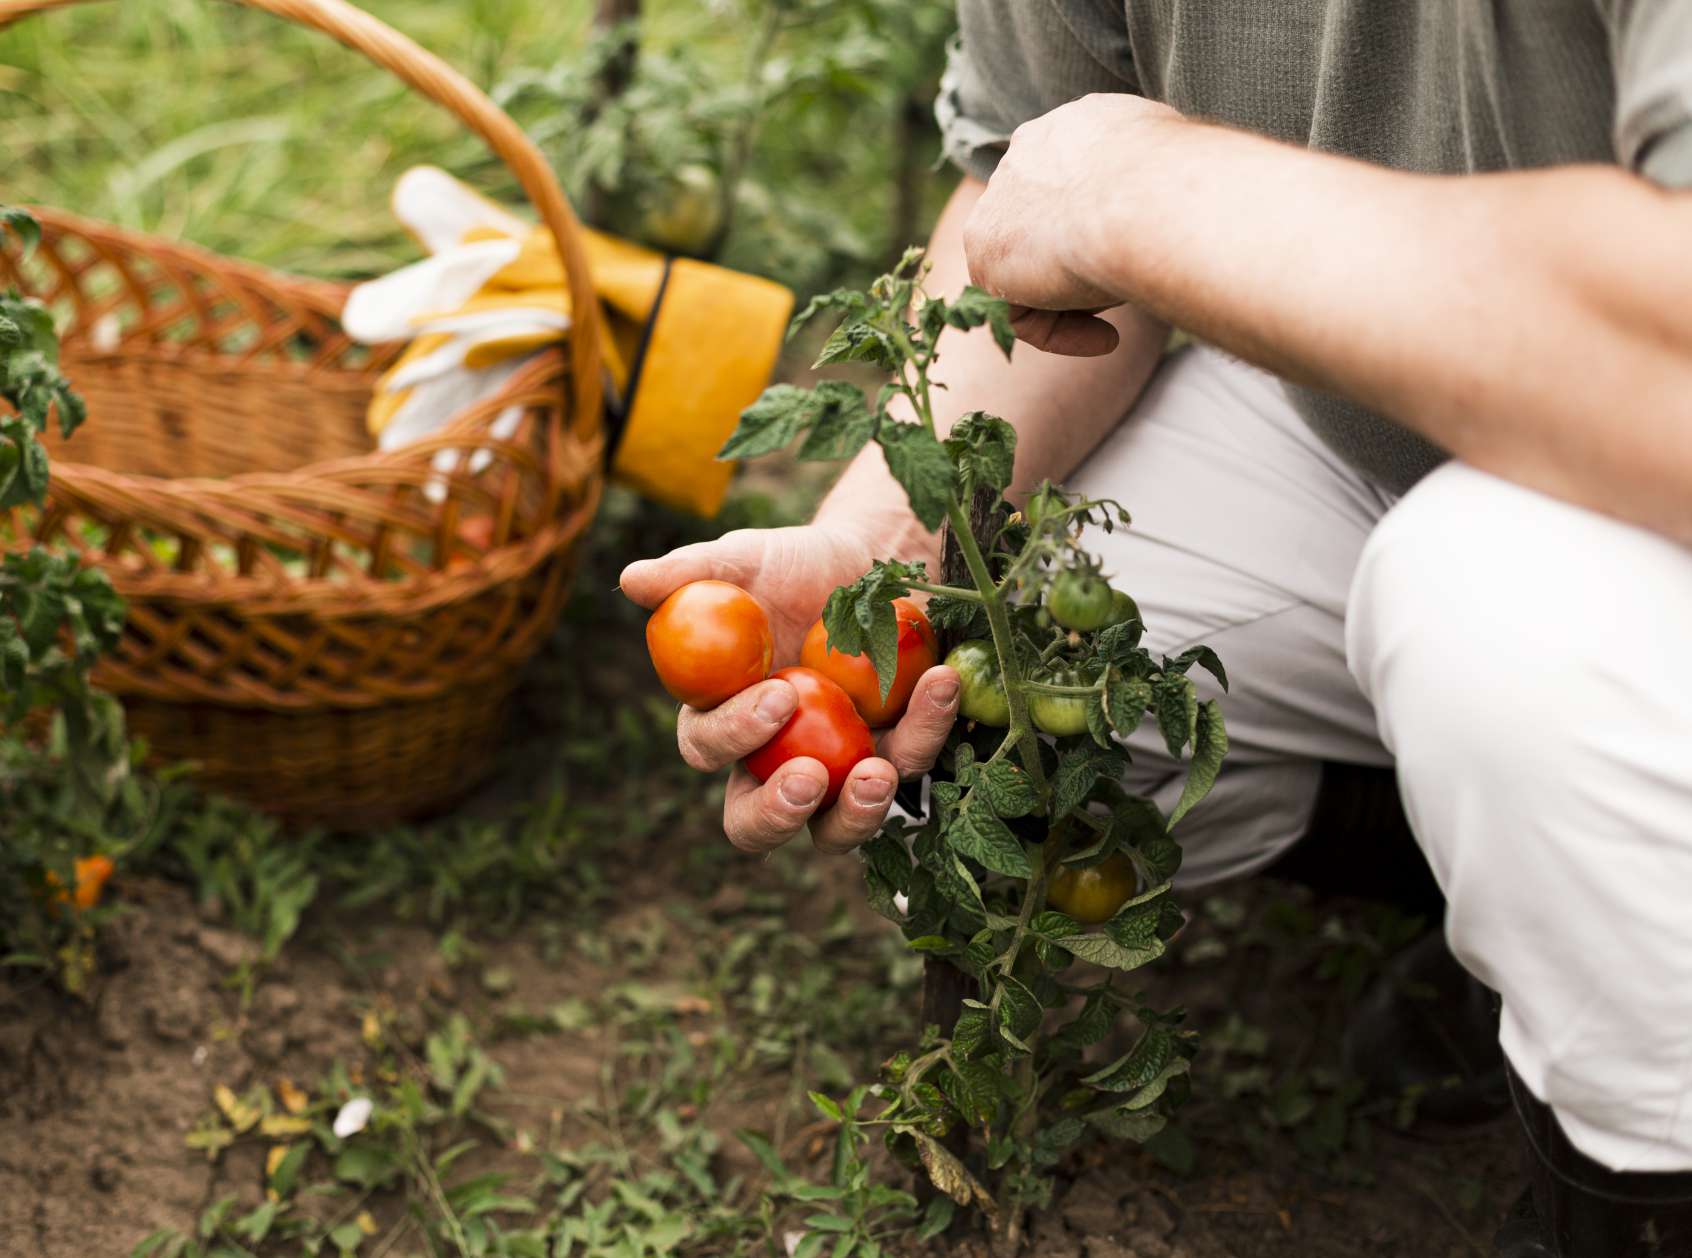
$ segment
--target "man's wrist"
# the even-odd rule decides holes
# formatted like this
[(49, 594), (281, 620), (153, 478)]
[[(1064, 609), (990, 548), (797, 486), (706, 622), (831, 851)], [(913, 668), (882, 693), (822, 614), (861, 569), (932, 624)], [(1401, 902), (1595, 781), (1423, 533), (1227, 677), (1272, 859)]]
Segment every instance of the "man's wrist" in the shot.
[(1087, 195), (1075, 199), (1079, 219), (1067, 235), (1072, 242), (1067, 261), (1073, 275), (1125, 302), (1138, 302), (1137, 243), (1145, 241), (1145, 218), (1155, 201), (1168, 210), (1168, 187), (1181, 181), (1181, 166), (1204, 133), (1215, 128), (1172, 111), (1161, 111), (1154, 115), (1133, 118), (1133, 143), (1100, 145), (1109, 158), (1099, 164), (1090, 177)]

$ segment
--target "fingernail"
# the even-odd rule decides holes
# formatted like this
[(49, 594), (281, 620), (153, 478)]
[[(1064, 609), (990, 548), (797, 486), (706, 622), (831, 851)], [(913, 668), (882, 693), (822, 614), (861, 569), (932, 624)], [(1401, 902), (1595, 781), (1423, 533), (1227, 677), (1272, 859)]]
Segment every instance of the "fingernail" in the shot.
[(891, 784), (882, 779), (864, 779), (854, 783), (852, 789), (854, 800), (861, 805), (870, 806), (880, 805), (888, 798), (892, 790)]
[(795, 773), (784, 778), (779, 787), (782, 798), (791, 806), (802, 808), (815, 804), (825, 789), (824, 785), (815, 779), (803, 774)]
[(930, 692), (932, 700), (936, 705), (945, 708), (952, 706), (958, 698), (960, 687), (957, 682), (943, 681), (933, 686)]
[(796, 702), (796, 695), (792, 687), (784, 685), (767, 691), (761, 696), (755, 707), (756, 716), (770, 725), (785, 721), (793, 712)]

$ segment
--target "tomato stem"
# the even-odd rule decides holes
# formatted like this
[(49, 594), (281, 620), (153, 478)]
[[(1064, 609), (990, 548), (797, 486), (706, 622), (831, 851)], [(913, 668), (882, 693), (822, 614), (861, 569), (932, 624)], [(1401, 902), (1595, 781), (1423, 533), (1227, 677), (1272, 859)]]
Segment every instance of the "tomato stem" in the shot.
[(904, 583), (911, 589), (935, 595), (941, 595), (962, 600), (979, 602), (984, 601), (982, 595), (974, 589), (937, 584), (913, 580), (908, 580)]

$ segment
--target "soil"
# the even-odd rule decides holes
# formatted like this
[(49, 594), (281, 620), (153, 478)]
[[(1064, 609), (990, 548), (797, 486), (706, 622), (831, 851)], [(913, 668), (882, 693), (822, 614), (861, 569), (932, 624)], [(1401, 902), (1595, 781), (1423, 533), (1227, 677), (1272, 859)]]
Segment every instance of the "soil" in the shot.
[[(362, 1014), (377, 1003), (404, 1018), (449, 1007), (484, 1020), (498, 1006), (533, 1009), (606, 990), (632, 974), (581, 960), (551, 965), (534, 930), (486, 942), (479, 965), (516, 975), (515, 986), (493, 1002), (474, 973), (446, 965), (431, 930), (381, 919), (310, 931), (258, 984), (245, 1008), (226, 976), (252, 953), (248, 939), (198, 919), (183, 888), (151, 880), (124, 888), (135, 909), (108, 934), (101, 982), (91, 1003), (75, 1002), (41, 986), (0, 979), (0, 1254), (10, 1258), (119, 1258), (156, 1227), (187, 1228), (212, 1200), (258, 1183), (257, 1156), (228, 1155), (215, 1165), (183, 1147), (183, 1136), (206, 1110), (212, 1086), (282, 1078), (309, 1081), (358, 1047)], [(1308, 1156), (1263, 1121), (1261, 1097), (1194, 1101), (1184, 1116), (1199, 1154), (1196, 1169), (1179, 1176), (1139, 1151), (1093, 1151), (1065, 1167), (1051, 1209), (1034, 1212), (1027, 1251), (1036, 1258), (1386, 1258), (1485, 1258), (1492, 1230), (1517, 1188), (1512, 1133), (1503, 1121), (1465, 1133), (1399, 1132), (1389, 1122), (1355, 1119), (1368, 1138), (1332, 1157)], [(1192, 1025), (1211, 1030), (1236, 1015), (1268, 1037), (1259, 1061), (1272, 1067), (1320, 1054), (1312, 1033), (1336, 1012), (1332, 985), (1274, 971), (1299, 965), (1294, 953), (1245, 942), (1217, 956), (1222, 930), (1195, 929), (1179, 969), (1162, 978), (1153, 999), (1185, 1001)], [(605, 1027), (511, 1039), (493, 1047), (510, 1091), (562, 1115), (600, 1086), (615, 1040)], [(786, 1084), (773, 1078), (762, 1094), (723, 1097), (721, 1130), (770, 1122)], [(721, 909), (723, 889), (672, 884), (648, 901), (696, 920)], [(1228, 1086), (1229, 1056), (1208, 1054), (1194, 1093), (1203, 1099)], [(1299, 895), (1289, 888), (1260, 886), (1234, 893), (1252, 902), (1252, 920)], [(787, 1151), (802, 1158), (827, 1144), (815, 1136)], [(933, 1252), (986, 1251), (966, 1241)], [(824, 918), (807, 905), (794, 914), (813, 923)], [(757, 865), (750, 881), (780, 883)]]
[[(594, 1106), (631, 1060), (617, 1024), (600, 1019), (524, 1033), (510, 1029), (522, 1015), (627, 989), (666, 1006), (687, 1043), (729, 1045), (722, 1081), (701, 1098), (698, 1118), (721, 1135), (714, 1157), (720, 1180), (759, 1169), (730, 1133), (743, 1127), (771, 1131), (790, 1166), (824, 1167), (832, 1129), (805, 1106), (800, 1048), (743, 1045), (730, 1009), (714, 1003), (709, 982), (736, 936), (784, 918), (814, 956), (834, 958), (840, 994), (858, 999), (845, 1068), (866, 1078), (884, 1044), (911, 1031), (916, 996), (909, 962), (900, 987), (888, 975), (899, 949), (861, 900), (855, 862), (794, 849), (762, 862), (730, 852), (715, 829), (720, 787), (676, 777), (682, 823), (660, 825), (658, 837), (595, 855), (602, 893), (446, 948), (441, 931), (376, 908), (341, 914), (322, 896), (298, 935), (246, 991), (229, 976), (256, 957), (253, 941), (200, 914), (183, 886), (132, 876), (117, 889), (129, 909), (103, 936), (100, 971), (88, 1000), (70, 999), (27, 972), (0, 970), (0, 1258), (121, 1258), (156, 1228), (191, 1230), (200, 1212), (226, 1193), (257, 1202), (263, 1145), (235, 1146), (213, 1163), (183, 1140), (208, 1110), (214, 1086), (318, 1080), (334, 1061), (358, 1055), (368, 1013), (410, 1034), (464, 1012), (506, 1076), (492, 1106), (511, 1125), (565, 1148), (595, 1136)], [(1182, 1123), (1195, 1158), (1185, 1170), (1178, 1149), (1091, 1148), (1062, 1167), (1050, 1207), (1032, 1212), (1025, 1254), (1046, 1258), (1487, 1258), (1491, 1234), (1519, 1187), (1512, 1130), (1507, 1119), (1458, 1133), (1401, 1125), (1390, 1107), (1338, 1103), (1335, 1044), (1354, 992), (1372, 964), (1371, 909), (1319, 899), (1298, 886), (1262, 880), (1197, 896), (1192, 924), (1148, 977), (1150, 1004), (1186, 1006), (1189, 1024), (1207, 1035)], [(622, 704), (649, 684), (640, 670), (612, 678), (621, 693), (588, 698)], [(531, 740), (510, 762), (529, 778), (546, 753)], [(986, 1254), (983, 1241), (952, 1237), (930, 1253)], [(484, 814), (513, 793), (508, 782), (469, 805)], [(789, 976), (800, 962), (773, 955), (769, 964)]]

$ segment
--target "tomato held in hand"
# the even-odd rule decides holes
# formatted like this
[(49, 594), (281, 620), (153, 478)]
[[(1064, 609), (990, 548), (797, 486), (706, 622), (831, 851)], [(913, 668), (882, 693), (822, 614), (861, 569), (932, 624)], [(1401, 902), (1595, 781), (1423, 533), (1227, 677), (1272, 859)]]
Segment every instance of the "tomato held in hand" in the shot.
[[(1031, 719), (1039, 730), (1057, 736), (1073, 736), (1088, 733), (1087, 704), (1100, 702), (1097, 695), (1054, 695), (1035, 692), (1029, 695), (1028, 706)], [(1074, 673), (1061, 672), (1039, 679), (1053, 685), (1076, 686), (1082, 684)]]
[(650, 656), (661, 681), (672, 697), (695, 708), (711, 708), (768, 676), (773, 653), (773, 639), (768, 618), (760, 604), (742, 589), (723, 581), (701, 580), (682, 586), (667, 597), (646, 624), (646, 638)]
[(853, 656), (828, 648), (826, 625), (819, 619), (810, 629), (802, 646), (800, 664), (815, 670), (837, 683), (851, 698), (859, 714), (872, 729), (895, 724), (904, 713), (920, 676), (937, 663), (937, 648), (934, 634), (925, 614), (911, 600), (900, 598), (892, 603), (898, 627), (898, 654), (896, 674), (885, 701), (881, 695), (879, 678), (868, 654)]
[(978, 639), (961, 643), (948, 654), (944, 662), (958, 672), (961, 680), (960, 713), (965, 718), (990, 727), (1003, 728), (1010, 724), (1009, 700), (1000, 672), (996, 650), (990, 641)]
[(805, 756), (822, 762), (828, 773), (828, 786), (818, 809), (825, 809), (835, 803), (853, 766), (876, 753), (871, 733), (845, 691), (833, 681), (812, 668), (796, 666), (777, 669), (771, 676), (792, 684), (799, 698), (795, 714), (768, 743), (744, 759), (745, 766), (761, 782), (767, 781), (782, 764)]
[(1107, 921), (1135, 894), (1138, 884), (1137, 873), (1129, 857), (1119, 851), (1087, 870), (1064, 866), (1051, 880), (1047, 894), (1048, 905), (1086, 924), (1097, 924)]

